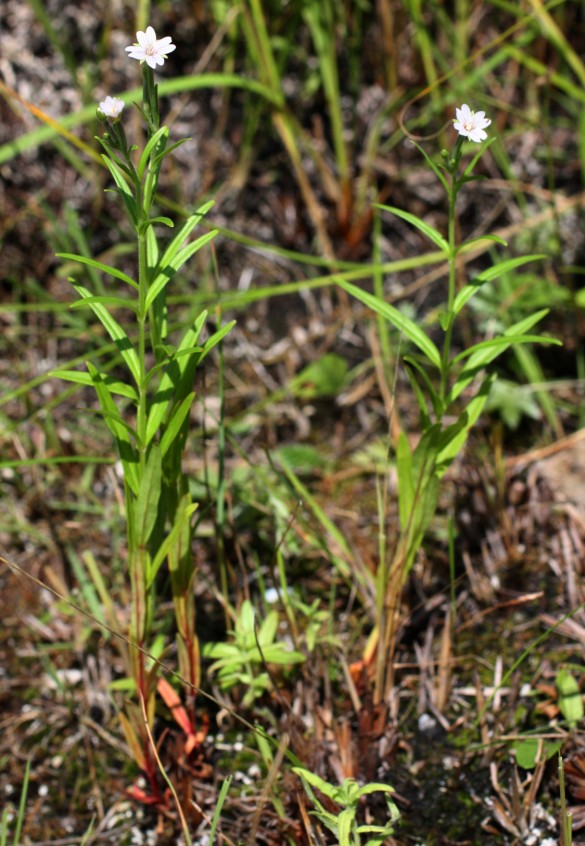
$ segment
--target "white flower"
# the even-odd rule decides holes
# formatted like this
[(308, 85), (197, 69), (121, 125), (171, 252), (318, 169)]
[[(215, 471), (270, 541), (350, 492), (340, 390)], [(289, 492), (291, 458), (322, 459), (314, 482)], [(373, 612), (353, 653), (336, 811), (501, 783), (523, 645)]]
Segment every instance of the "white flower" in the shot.
[(456, 108), (456, 114), (457, 118), (454, 122), (454, 128), (463, 136), (474, 142), (479, 143), (487, 138), (487, 134), (484, 130), (491, 124), (491, 120), (486, 118), (484, 111), (472, 112), (467, 104), (463, 104), (460, 108)]
[(98, 110), (98, 116), (102, 119), (106, 119), (113, 122), (118, 121), (120, 117), (125, 105), (123, 101), (115, 97), (107, 96), (104, 100), (99, 103)]
[(157, 40), (155, 31), (152, 26), (148, 26), (145, 32), (139, 31), (136, 33), (137, 43), (131, 46), (125, 48), (131, 58), (139, 60), (141, 63), (145, 61), (153, 70), (158, 65), (162, 66), (169, 53), (176, 49), (176, 45), (172, 44), (171, 37), (167, 37)]

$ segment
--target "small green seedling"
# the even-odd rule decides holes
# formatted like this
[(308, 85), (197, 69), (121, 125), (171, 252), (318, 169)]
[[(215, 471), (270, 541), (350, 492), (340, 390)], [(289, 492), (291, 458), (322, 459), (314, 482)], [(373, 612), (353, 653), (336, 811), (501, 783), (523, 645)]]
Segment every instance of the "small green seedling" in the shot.
[[(399, 817), (398, 808), (388, 795), (395, 791), (391, 786), (379, 783), (371, 783), (360, 787), (354, 778), (348, 778), (339, 786), (331, 785), (312, 772), (302, 767), (294, 767), (293, 771), (299, 776), (314, 808), (311, 812), (330, 831), (334, 834), (340, 846), (381, 846), (393, 833), (394, 824)], [(386, 794), (389, 818), (384, 825), (359, 825), (357, 819), (357, 813), (362, 797), (375, 792), (382, 792)], [(338, 815), (327, 811), (316, 796), (312, 788), (316, 788), (321, 793), (340, 807)], [(362, 835), (372, 835), (366, 840), (362, 841)]]
[(248, 687), (242, 703), (247, 708), (265, 692), (271, 688), (272, 684), (269, 673), (265, 671), (259, 672), (258, 668), (267, 664), (287, 665), (304, 662), (305, 657), (302, 653), (289, 650), (285, 644), (275, 640), (278, 627), (278, 613), (274, 610), (270, 611), (264, 621), (257, 628), (254, 608), (249, 600), (244, 600), (237, 616), (231, 642), (207, 644), (203, 650), (203, 655), (208, 658), (215, 659), (209, 670), (211, 674), (217, 672), (221, 690), (229, 690), (240, 684)]

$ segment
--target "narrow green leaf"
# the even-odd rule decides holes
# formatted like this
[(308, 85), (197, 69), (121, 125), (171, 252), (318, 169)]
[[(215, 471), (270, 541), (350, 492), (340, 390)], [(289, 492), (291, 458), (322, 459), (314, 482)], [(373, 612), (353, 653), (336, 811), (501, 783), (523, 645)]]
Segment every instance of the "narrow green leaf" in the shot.
[(313, 772), (302, 767), (293, 767), (293, 772), (310, 785), (318, 790), (330, 799), (335, 801), (337, 794), (337, 789)]
[(131, 190), (127, 182), (118, 165), (106, 155), (101, 156), (113, 177), (125, 205), (133, 222), (134, 226), (137, 226), (139, 218), (138, 211), (138, 207)]
[[(47, 374), (48, 376), (61, 379), (86, 386), (93, 387), (94, 383), (89, 373), (79, 371), (54, 369)], [(138, 400), (138, 395), (133, 386), (126, 383), (119, 382), (110, 376), (102, 377), (102, 378), (111, 393), (120, 395), (136, 401)]]
[(449, 185), (447, 180), (444, 174), (441, 169), (426, 152), (420, 145), (413, 141), (414, 145), (419, 151), (423, 156), (428, 164), (431, 168), (437, 177), (442, 183), (444, 187), (447, 192), (449, 191)]
[(466, 303), (470, 300), (484, 283), (493, 281), (506, 273), (511, 271), (529, 262), (536, 261), (546, 257), (542, 254), (534, 254), (501, 261), (496, 263), (479, 274), (467, 285), (460, 290), (455, 299), (453, 309), (454, 313), (458, 314)]
[(420, 231), (441, 249), (446, 256), (449, 257), (449, 247), (448, 243), (439, 231), (415, 215), (394, 207), (377, 204), (372, 204), (376, 207), (389, 212), (409, 223)]
[(464, 242), (456, 248), (457, 255), (467, 253), (475, 244), (488, 240), (499, 244), (503, 246), (507, 246), (507, 242), (499, 236), (492, 234), (486, 234), (468, 240)]
[(165, 256), (162, 257), (159, 271), (149, 288), (146, 298), (146, 309), (150, 308), (151, 304), (158, 295), (166, 286), (170, 280), (174, 275), (187, 260), (218, 234), (218, 230), (214, 230), (203, 235), (195, 241), (191, 243), (175, 254), (171, 260), (165, 263)]
[(449, 441), (442, 449), (437, 458), (437, 464), (439, 468), (439, 474), (441, 477), (459, 453), (463, 447), (466, 441), (470, 430), (475, 424), (483, 410), (487, 400), (493, 383), (497, 377), (495, 373), (491, 373), (484, 379), (480, 388), (475, 395), (468, 403), (465, 408), (465, 412), (467, 420), (465, 428)]
[(338, 828), (339, 846), (351, 846), (350, 836), (355, 819), (355, 809), (347, 808), (342, 810), (338, 817)]
[[(485, 348), (475, 351), (470, 357), (464, 369), (458, 376), (448, 395), (446, 406), (450, 405), (473, 380), (479, 371), (505, 351), (512, 343), (509, 339), (516, 335), (522, 335), (543, 318), (548, 313), (549, 309), (543, 309), (507, 328), (503, 335), (508, 341), (508, 345)], [(538, 341), (542, 340), (539, 336)]]
[[(440, 419), (442, 412), (442, 407), (441, 402), (433, 384), (426, 371), (419, 361), (410, 355), (405, 355), (403, 359), (406, 365), (408, 365), (416, 370), (422, 379), (425, 385), (427, 393), (430, 398), (435, 415)], [(427, 409), (426, 402), (423, 408)]]
[(191, 140), (190, 138), (181, 139), (170, 146), (165, 148), (165, 150), (158, 154), (153, 160), (153, 166), (157, 166), (162, 160), (164, 158), (173, 152), (179, 147)]
[(95, 304), (110, 305), (117, 307), (127, 308), (131, 310), (136, 314), (138, 310), (137, 305), (125, 298), (110, 296), (90, 296), (70, 304), (71, 309), (81, 308)]
[(121, 418), (112, 396), (102, 376), (91, 362), (87, 362), (86, 364), (99, 400), (105, 422), (113, 436), (122, 462), (125, 478), (131, 490), (137, 496), (139, 487), (137, 474), (138, 462), (136, 451), (130, 437), (130, 433), (127, 426)]
[(201, 362), (209, 353), (232, 329), (236, 322), (235, 319), (227, 323), (209, 337), (205, 342), (203, 346), (200, 358)]
[(408, 524), (413, 506), (414, 500), (414, 490), (412, 466), (412, 455), (406, 434), (401, 432), (398, 439), (396, 452), (397, 458), (398, 495), (399, 505), (399, 516), (401, 528), (404, 530)]
[(158, 217), (149, 218), (140, 225), (139, 229), (140, 233), (144, 233), (148, 228), (154, 226), (152, 225), (160, 224), (164, 225), (170, 228), (174, 228), (174, 222), (169, 217), (163, 216), (156, 216)]
[(474, 169), (476, 164), (489, 147), (496, 141), (497, 136), (492, 136), (477, 152), (471, 160), (468, 165), (464, 172), (464, 177), (469, 177), (472, 173)]
[(160, 448), (157, 444), (152, 444), (149, 450), (143, 475), (140, 481), (140, 487), (136, 504), (136, 524), (138, 528), (138, 540), (141, 546), (146, 546), (156, 522), (161, 491), (162, 475), (162, 460)]
[[(213, 201), (210, 201), (201, 207), (185, 221), (166, 248), (160, 261), (159, 269), (169, 264), (175, 257), (190, 234), (213, 205)], [(155, 274), (152, 275), (154, 280)]]
[[(148, 445), (156, 433), (168, 410), (176, 402), (180, 402), (190, 391), (192, 387), (192, 379), (188, 388), (181, 394), (181, 383), (190, 363), (193, 372), (201, 354), (196, 352), (192, 357), (187, 356), (175, 355), (168, 365), (163, 375), (149, 412), (145, 440)], [(178, 348), (177, 353), (195, 346), (208, 313), (204, 310), (198, 317), (192, 326), (185, 333)]]
[(430, 363), (441, 369), (441, 355), (433, 342), (416, 323), (404, 315), (397, 309), (384, 301), (344, 280), (340, 279), (337, 284), (377, 313), (382, 315), (406, 336), (425, 354)]
[(178, 510), (174, 523), (170, 531), (158, 549), (150, 565), (147, 577), (147, 590), (157, 575), (158, 571), (182, 532), (185, 524), (195, 512), (198, 507), (198, 503), (188, 503)]
[(145, 146), (139, 161), (137, 169), (138, 178), (142, 183), (143, 174), (149, 159), (154, 149), (163, 138), (167, 138), (169, 134), (168, 126), (162, 126), (153, 134)]
[(559, 340), (551, 337), (538, 335), (514, 335), (510, 336), (502, 336), (477, 343), (454, 357), (453, 362), (454, 364), (481, 351), (496, 348), (507, 348), (514, 344), (539, 343), (543, 344), (562, 345)]
[[(140, 386), (140, 366), (137, 354), (132, 345), (130, 340), (120, 325), (109, 313), (104, 306), (99, 303), (90, 303), (90, 306), (116, 345), (123, 359), (127, 365), (137, 385)], [(73, 279), (69, 280), (83, 299), (92, 299), (92, 294), (83, 286)]]
[(84, 264), (101, 271), (125, 282), (138, 291), (139, 286), (132, 278), (118, 269), (82, 255), (66, 253), (56, 253), (57, 258), (69, 260)]
[(267, 647), (273, 643), (278, 627), (278, 613), (272, 609), (267, 615), (265, 619), (260, 626), (258, 633), (258, 640), (261, 647)]
[(188, 415), (195, 396), (195, 392), (191, 392), (182, 401), (174, 411), (167, 426), (163, 436), (160, 442), (161, 453), (163, 457), (174, 442), (181, 429), (184, 422)]

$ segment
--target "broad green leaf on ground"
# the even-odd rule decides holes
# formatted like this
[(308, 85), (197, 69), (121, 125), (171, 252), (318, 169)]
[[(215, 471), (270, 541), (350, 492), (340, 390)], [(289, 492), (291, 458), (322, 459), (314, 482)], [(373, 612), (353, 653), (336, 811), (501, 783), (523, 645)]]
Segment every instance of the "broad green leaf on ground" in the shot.
[(585, 713), (582, 694), (578, 683), (574, 676), (567, 670), (563, 668), (557, 674), (555, 681), (555, 685), (557, 689), (559, 709), (570, 728), (575, 728), (583, 719)]
[(292, 379), (290, 385), (293, 394), (304, 399), (311, 399), (321, 397), (336, 396), (343, 387), (348, 370), (347, 361), (339, 355), (332, 353), (328, 353), (311, 363)]

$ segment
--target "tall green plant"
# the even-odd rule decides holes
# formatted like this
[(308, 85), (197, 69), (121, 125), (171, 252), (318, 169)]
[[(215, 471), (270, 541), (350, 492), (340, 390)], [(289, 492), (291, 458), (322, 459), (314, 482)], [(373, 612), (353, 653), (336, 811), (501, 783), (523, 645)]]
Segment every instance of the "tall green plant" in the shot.
[(509, 326), (501, 334), (472, 345), (460, 352), (453, 354), (453, 330), (462, 311), (483, 284), (526, 263), (544, 257), (535, 255), (503, 260), (482, 272), (458, 290), (456, 282), (459, 256), (478, 241), (487, 239), (506, 246), (505, 242), (496, 235), (487, 235), (456, 244), (456, 206), (458, 194), (465, 184), (484, 178), (472, 173), (481, 156), (495, 139), (491, 140), (475, 154), (467, 166), (462, 168), (463, 140), (479, 143), (487, 139), (485, 129), (492, 123), (483, 112), (473, 113), (465, 103), (457, 112), (454, 127), (459, 133), (452, 152), (443, 151), (441, 162), (435, 162), (422, 148), (418, 148), (444, 188), (448, 203), (448, 229), (446, 239), (436, 228), (412, 214), (390, 206), (378, 206), (402, 219), (421, 232), (444, 254), (448, 267), (446, 301), (438, 319), (443, 340), (439, 346), (421, 326), (379, 297), (342, 280), (339, 285), (393, 325), (410, 341), (417, 351), (403, 357), (410, 383), (420, 411), (421, 437), (413, 448), (404, 432), (400, 434), (396, 447), (400, 533), (393, 554), (380, 562), (376, 577), (376, 613), (379, 639), (384, 645), (378, 647), (375, 683), (377, 701), (387, 701), (393, 682), (392, 664), (396, 623), (397, 598), (436, 511), (441, 479), (466, 442), (469, 431), (481, 414), (495, 376), (488, 366), (511, 345), (533, 343), (560, 343), (529, 332), (548, 312), (543, 309)]
[[(144, 652), (153, 650), (152, 631), (155, 609), (156, 577), (165, 560), (168, 564), (176, 619), (179, 666), (194, 721), (194, 690), (199, 684), (199, 646), (195, 629), (194, 582), (196, 573), (191, 554), (192, 516), (196, 508), (181, 463), (187, 441), (190, 410), (196, 395), (193, 389), (195, 371), (210, 350), (222, 340), (233, 324), (224, 325), (204, 342), (200, 341), (207, 314), (203, 310), (176, 343), (170, 343), (166, 294), (168, 284), (184, 264), (217, 234), (212, 230), (192, 240), (188, 240), (211, 206), (208, 202), (189, 217), (165, 246), (159, 242), (157, 227), (173, 227), (172, 219), (156, 214), (153, 207), (163, 160), (187, 139), (169, 145), (169, 127), (161, 125), (157, 87), (154, 81), (154, 71), (175, 48), (169, 37), (158, 40), (152, 26), (137, 34), (138, 43), (128, 48), (129, 57), (141, 61), (143, 73), (142, 104), (136, 104), (145, 122), (147, 140), (142, 150), (128, 144), (122, 120), (124, 101), (108, 96), (99, 104), (98, 115), (108, 128), (99, 140), (104, 150), (103, 156), (136, 237), (137, 278), (85, 255), (63, 253), (59, 256), (111, 278), (126, 291), (96, 295), (75, 278), (70, 280), (81, 299), (74, 306), (89, 306), (115, 344), (126, 376), (118, 379), (88, 360), (87, 371), (57, 370), (54, 375), (95, 388), (105, 423), (114, 439), (123, 469), (129, 573), (132, 603), (129, 637), (136, 648), (129, 652), (129, 675), (150, 722), (153, 716), (156, 664), (148, 665)], [(128, 743), (149, 780), (151, 792), (157, 793), (157, 770), (139, 702), (130, 702), (121, 718)], [(134, 321), (127, 327), (114, 316), (120, 308), (131, 313)]]

